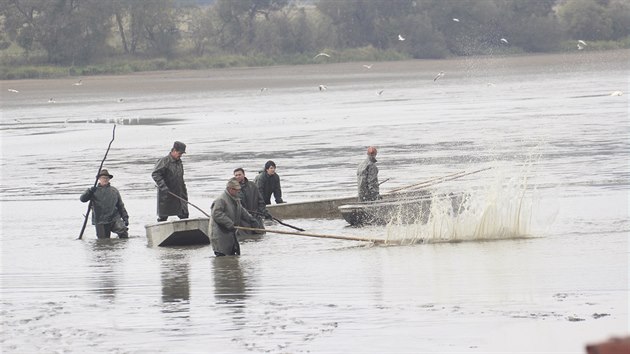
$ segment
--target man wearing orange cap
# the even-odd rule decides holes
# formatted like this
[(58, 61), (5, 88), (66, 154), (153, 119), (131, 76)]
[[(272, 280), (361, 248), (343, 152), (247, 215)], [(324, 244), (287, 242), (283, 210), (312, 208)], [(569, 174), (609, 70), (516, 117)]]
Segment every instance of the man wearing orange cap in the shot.
[(376, 161), (377, 149), (371, 145), (367, 150), (367, 158), (359, 166), (357, 170), (358, 200), (359, 201), (372, 201), (381, 199), (379, 192), (378, 172), (378, 168), (376, 165), (377, 159)]

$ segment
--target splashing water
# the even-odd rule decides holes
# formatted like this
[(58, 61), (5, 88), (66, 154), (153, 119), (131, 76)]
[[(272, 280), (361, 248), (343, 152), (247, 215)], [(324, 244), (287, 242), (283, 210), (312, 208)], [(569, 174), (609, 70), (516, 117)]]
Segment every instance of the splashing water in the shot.
[(428, 217), (422, 223), (422, 216), (417, 216), (414, 223), (404, 223), (402, 216), (394, 217), (386, 227), (387, 241), (399, 244), (481, 241), (528, 238), (533, 236), (530, 234), (533, 206), (533, 196), (537, 190), (528, 187), (527, 172), (522, 173), (520, 177), (509, 177), (497, 169), (494, 181), (485, 186), (473, 188), (456, 197), (451, 195), (433, 193), (429, 209)]

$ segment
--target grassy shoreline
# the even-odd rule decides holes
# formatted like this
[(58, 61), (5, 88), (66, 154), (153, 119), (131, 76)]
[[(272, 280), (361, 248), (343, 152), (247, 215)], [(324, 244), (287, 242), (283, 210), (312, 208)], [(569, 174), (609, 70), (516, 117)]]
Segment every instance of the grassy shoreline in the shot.
[[(140, 72), (174, 70), (197, 70), (242, 67), (259, 67), (283, 65), (299, 65), (325, 63), (362, 62), (376, 62), (406, 60), (412, 59), (411, 57), (395, 51), (383, 51), (370, 47), (343, 50), (324, 50), (332, 56), (328, 58), (314, 58), (309, 55), (301, 54), (272, 58), (261, 56), (222, 55), (199, 57), (181, 57), (172, 59), (160, 58), (145, 59), (118, 57), (110, 58), (98, 63), (81, 66), (27, 65), (13, 64), (6, 64), (7, 59), (0, 63), (0, 80), (41, 79), (48, 79), (69, 77), (105, 75), (122, 75)], [(620, 42), (603, 41), (590, 43), (584, 51), (595, 51), (625, 49), (630, 49), (630, 38)], [(509, 49), (497, 52), (492, 55), (512, 55), (545, 54), (543, 53), (526, 53), (516, 49)], [(573, 41), (566, 42), (562, 49), (548, 54), (577, 51)]]

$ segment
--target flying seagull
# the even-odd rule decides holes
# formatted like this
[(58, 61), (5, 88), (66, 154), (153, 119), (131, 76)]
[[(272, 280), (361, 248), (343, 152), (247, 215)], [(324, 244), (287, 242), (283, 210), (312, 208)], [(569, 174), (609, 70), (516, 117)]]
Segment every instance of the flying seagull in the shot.
[(610, 96), (622, 96), (623, 94), (623, 92), (621, 91), (615, 91), (611, 93)]
[(459, 22), (461, 21), (457, 18), (456, 18), (451, 19), (455, 22)]
[(75, 86), (81, 86), (82, 84), (82, 80), (80, 80), (74, 83), (72, 84)]
[(377, 95), (380, 96), (383, 94), (384, 90), (379, 90), (378, 92), (377, 90)]
[(587, 46), (586, 42), (582, 40), (578, 40), (577, 46), (578, 50), (582, 50), (583, 49)]
[(48, 103), (56, 103), (56, 100), (55, 102), (54, 98), (51, 97), (48, 101)]
[(362, 66), (367, 69), (371, 69), (372, 68), (372, 64), (369, 65), (365, 64), (363, 65)]
[(327, 89), (328, 88), (324, 85), (319, 84), (321, 85), (318, 86), (320, 92), (321, 91), (326, 91)]
[(324, 56), (329, 58), (330, 56), (330, 55), (324, 52), (322, 52), (318, 54), (314, 57), (312, 58), (315, 59), (321, 56)]
[(405, 39), (400, 33), (398, 36), (398, 40), (400, 41), (404, 41)]
[(499, 40), (505, 44), (509, 44), (510, 43), (506, 40), (508, 39), (502, 38)]
[(439, 79), (444, 76), (445, 73), (442, 71), (440, 71), (435, 77), (433, 80), (433, 81), (437, 81)]
[(19, 93), (19, 91), (14, 89), (8, 89), (9, 92), (15, 93)]

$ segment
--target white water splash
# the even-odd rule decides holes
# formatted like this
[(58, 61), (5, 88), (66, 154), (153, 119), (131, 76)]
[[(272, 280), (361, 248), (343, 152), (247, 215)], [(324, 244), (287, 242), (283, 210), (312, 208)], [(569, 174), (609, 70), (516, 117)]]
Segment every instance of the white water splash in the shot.
[(528, 185), (529, 165), (526, 170), (520, 172), (515, 176), (509, 176), (506, 170), (495, 169), (495, 179), (487, 185), (475, 188), (464, 192), (462, 199), (454, 204), (450, 198), (435, 192), (430, 207), (430, 215), (426, 223), (419, 222), (410, 224), (401, 223), (401, 218), (395, 218), (387, 225), (386, 232), (388, 241), (405, 244), (449, 242), (478, 241), (527, 238), (531, 237), (533, 206), (536, 189)]

